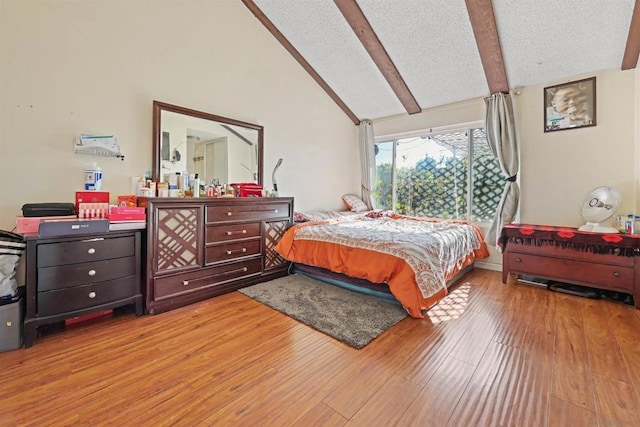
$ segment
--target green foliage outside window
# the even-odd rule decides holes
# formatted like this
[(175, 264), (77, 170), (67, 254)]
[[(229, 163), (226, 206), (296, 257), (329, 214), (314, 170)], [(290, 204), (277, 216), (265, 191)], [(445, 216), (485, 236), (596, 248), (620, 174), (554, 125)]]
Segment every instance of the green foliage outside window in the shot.
[(377, 164), (377, 183), (374, 195), (376, 208), (394, 209), (398, 213), (412, 216), (433, 217), (452, 219), (470, 219), (476, 221), (490, 222), (500, 200), (504, 186), (504, 180), (497, 161), (487, 149), (478, 149), (474, 155), (471, 178), (472, 182), (471, 215), (468, 214), (468, 168), (469, 162), (467, 149), (462, 155), (445, 157), (436, 159), (427, 155), (413, 166), (396, 168), (395, 177), (396, 202), (394, 208), (393, 201), (392, 163)]

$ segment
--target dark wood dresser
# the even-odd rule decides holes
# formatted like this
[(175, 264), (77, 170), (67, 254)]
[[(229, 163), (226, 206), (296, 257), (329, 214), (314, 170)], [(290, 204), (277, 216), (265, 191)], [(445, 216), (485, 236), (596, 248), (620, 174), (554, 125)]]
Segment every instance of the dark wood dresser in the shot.
[(141, 231), (118, 231), (105, 233), (58, 237), (42, 237), (26, 235), (26, 308), (24, 326), (24, 347), (32, 347), (38, 326), (62, 321), (134, 303), (136, 315), (142, 315), (144, 310), (141, 288)]
[(139, 204), (147, 207), (147, 277), (144, 291), (146, 307), (149, 313), (155, 314), (238, 289), (256, 283), (287, 275), (289, 263), (276, 252), (274, 247), (292, 223), (293, 211), (293, 198), (271, 198), (245, 197), (241, 198), (141, 198)]
[(633, 295), (636, 308), (640, 308), (640, 236), (636, 235), (591, 233), (580, 231), (576, 228), (521, 224), (510, 224), (503, 228), (499, 243), (503, 250), (503, 261), (502, 282), (506, 283), (509, 273), (530, 275), (535, 277), (619, 292)]

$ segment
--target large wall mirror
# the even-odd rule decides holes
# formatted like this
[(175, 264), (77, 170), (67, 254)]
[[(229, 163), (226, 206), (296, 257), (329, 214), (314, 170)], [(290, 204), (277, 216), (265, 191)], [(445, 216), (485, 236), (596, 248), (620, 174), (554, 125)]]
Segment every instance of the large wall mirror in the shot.
[(249, 182), (263, 184), (263, 127), (261, 126), (157, 101), (153, 102), (153, 180), (166, 181), (165, 177), (172, 172), (187, 173), (191, 175), (198, 174), (201, 182), (208, 183), (216, 182), (221, 184)]

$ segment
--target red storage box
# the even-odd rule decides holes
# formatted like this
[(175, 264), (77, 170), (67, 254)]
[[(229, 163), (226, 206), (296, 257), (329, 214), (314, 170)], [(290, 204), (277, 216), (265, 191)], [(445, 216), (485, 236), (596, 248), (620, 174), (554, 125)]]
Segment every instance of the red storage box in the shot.
[(261, 184), (249, 183), (237, 183), (233, 184), (229, 184), (234, 188), (234, 197), (247, 197), (251, 196), (256, 197), (262, 197), (262, 190), (263, 188)]
[(22, 234), (30, 234), (32, 233), (37, 234), (39, 225), (41, 221), (48, 220), (71, 219), (77, 218), (76, 214), (69, 216), (57, 216), (35, 217), (26, 217), (20, 216), (16, 217), (16, 229), (17, 233)]
[(108, 218), (110, 222), (117, 222), (146, 221), (146, 213), (109, 213)]
[(79, 208), (79, 203), (109, 203), (110, 192), (94, 191), (77, 191), (75, 198), (76, 214), (78, 214)]
[(115, 206), (111, 206), (109, 212), (111, 215), (116, 214), (145, 214), (147, 208), (143, 207), (133, 207)]
[(137, 204), (137, 196), (135, 195), (121, 195), (117, 196), (117, 205), (123, 207), (135, 207)]

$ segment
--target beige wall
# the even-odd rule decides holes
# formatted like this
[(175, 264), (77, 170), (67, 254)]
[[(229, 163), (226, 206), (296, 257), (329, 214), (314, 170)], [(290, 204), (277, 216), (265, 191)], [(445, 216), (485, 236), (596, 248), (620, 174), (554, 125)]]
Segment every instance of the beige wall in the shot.
[[(151, 168), (152, 100), (158, 100), (262, 125), (265, 129), (265, 188), (271, 188), (271, 172), (278, 158), (285, 158), (277, 176), (280, 195), (295, 196), (295, 208), (301, 210), (343, 208), (340, 195), (360, 189), (357, 129), (349, 119), (267, 31), (239, 0), (220, 0), (207, 2), (188, 0), (146, 1), (44, 0), (40, 1), (0, 0), (0, 229), (12, 229), (22, 204), (33, 202), (64, 201), (73, 202), (75, 192), (83, 188), (85, 167), (95, 159), (104, 171), (104, 189), (113, 195), (130, 193), (130, 177), (140, 175)], [(80, 133), (115, 134), (126, 160), (73, 154), (73, 139)]]
[(580, 211), (580, 205), (591, 189), (607, 185), (617, 187), (622, 194), (623, 202), (618, 214), (632, 213), (637, 202), (636, 170), (638, 161), (635, 154), (636, 140), (637, 92), (635, 71), (608, 70), (576, 77), (569, 80), (596, 76), (597, 109), (597, 125), (592, 127), (543, 133), (543, 87), (563, 82), (550, 82), (544, 85), (524, 87), (520, 96), (516, 98), (519, 115), (521, 143), (521, 222), (528, 223), (570, 226), (581, 226), (583, 222)]

